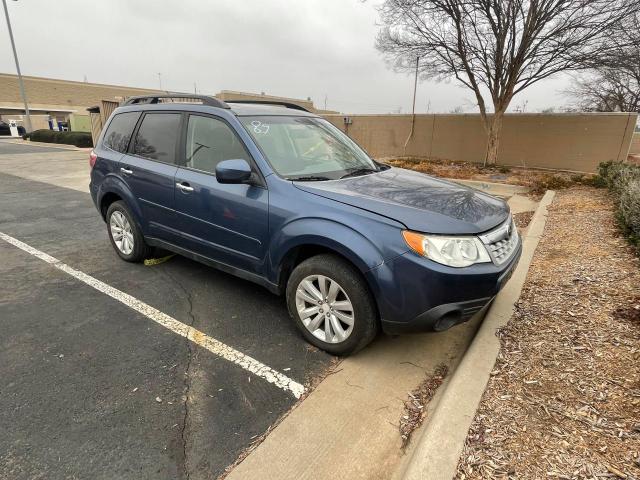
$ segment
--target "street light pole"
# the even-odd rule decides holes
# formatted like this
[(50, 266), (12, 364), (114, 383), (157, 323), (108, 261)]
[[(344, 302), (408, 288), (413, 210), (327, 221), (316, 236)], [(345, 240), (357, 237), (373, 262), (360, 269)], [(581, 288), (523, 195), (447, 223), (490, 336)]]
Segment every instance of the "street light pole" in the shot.
[(6, 0), (2, 0), (11, 43), (16, 66), (21, 96), (24, 104), (24, 108), (26, 116), (26, 128), (27, 132), (32, 132), (32, 127), (29, 109), (25, 90), (20, 68), (16, 49), (9, 16)]

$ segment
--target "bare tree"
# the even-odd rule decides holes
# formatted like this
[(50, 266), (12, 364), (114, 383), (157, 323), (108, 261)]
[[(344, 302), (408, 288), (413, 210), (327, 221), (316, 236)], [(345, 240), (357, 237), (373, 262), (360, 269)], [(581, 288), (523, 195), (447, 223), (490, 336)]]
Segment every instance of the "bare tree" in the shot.
[(557, 73), (583, 69), (597, 59), (603, 58), (613, 45), (607, 33), (624, 18), (634, 14), (640, 7), (639, 0), (385, 0), (380, 9), (383, 26), (378, 36), (377, 46), (400, 72), (415, 70), (416, 57), (420, 58), (419, 68), (424, 77), (439, 79), (454, 78), (474, 92), (488, 138), (484, 163), (496, 163), (503, 116), (514, 96), (535, 83)]
[(578, 77), (574, 80), (573, 84), (566, 92), (575, 99), (575, 105), (579, 111), (608, 112), (640, 112), (640, 66), (635, 73), (618, 69), (600, 68), (592, 75)]
[(617, 25), (610, 34), (615, 46), (608, 55), (593, 64), (592, 71), (575, 79), (571, 88), (566, 92), (574, 98), (576, 107), (583, 111), (602, 111), (640, 112), (640, 14), (623, 20), (622, 24)]

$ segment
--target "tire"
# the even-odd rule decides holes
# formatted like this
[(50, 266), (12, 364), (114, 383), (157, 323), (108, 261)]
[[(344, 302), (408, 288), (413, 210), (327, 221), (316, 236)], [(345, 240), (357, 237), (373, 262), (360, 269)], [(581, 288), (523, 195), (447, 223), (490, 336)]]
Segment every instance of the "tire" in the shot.
[[(140, 262), (145, 260), (149, 255), (151, 250), (145, 242), (141, 231), (134, 219), (127, 206), (123, 201), (116, 201), (109, 206), (106, 216), (107, 229), (110, 241), (117, 254), (124, 260), (128, 262)], [(124, 243), (116, 237), (114, 240), (114, 229), (112, 226), (112, 220), (119, 228), (125, 219), (124, 226), (129, 228), (126, 242)], [(129, 246), (132, 239), (133, 247)]]
[[(377, 308), (363, 277), (355, 267), (338, 256), (330, 254), (321, 254), (303, 261), (292, 272), (286, 285), (286, 299), (289, 313), (304, 337), (310, 343), (332, 354), (342, 356), (354, 353), (368, 345), (376, 336), (378, 329)], [(321, 285), (324, 285), (327, 303), (323, 297)]]

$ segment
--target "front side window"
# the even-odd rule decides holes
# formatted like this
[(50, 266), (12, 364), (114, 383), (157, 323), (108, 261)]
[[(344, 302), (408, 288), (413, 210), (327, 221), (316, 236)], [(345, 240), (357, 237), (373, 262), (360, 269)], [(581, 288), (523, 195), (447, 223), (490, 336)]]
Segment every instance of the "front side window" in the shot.
[(336, 179), (353, 174), (363, 174), (379, 170), (376, 163), (346, 135), (326, 120), (312, 117), (264, 116), (248, 116), (239, 118), (246, 129), (260, 147), (275, 171), (280, 175), (289, 179), (315, 180)]
[(224, 160), (237, 159), (243, 159), (250, 162), (250, 158), (239, 138), (225, 122), (211, 117), (191, 115), (188, 122), (186, 146), (186, 166), (195, 169), (215, 174), (215, 169), (218, 163)]
[(123, 153), (127, 150), (132, 133), (139, 118), (141, 112), (128, 112), (115, 115), (109, 124), (107, 131), (105, 133), (103, 141), (103, 146), (121, 153)]
[(180, 131), (180, 126), (181, 114), (167, 113), (147, 113), (143, 119), (136, 136), (133, 150), (136, 155), (172, 164), (176, 163), (176, 148)]

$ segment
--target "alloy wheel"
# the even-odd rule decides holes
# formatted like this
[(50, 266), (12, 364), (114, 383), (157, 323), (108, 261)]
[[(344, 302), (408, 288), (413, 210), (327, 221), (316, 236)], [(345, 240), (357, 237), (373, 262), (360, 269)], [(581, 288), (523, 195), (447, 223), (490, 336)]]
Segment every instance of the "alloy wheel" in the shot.
[(335, 280), (323, 275), (311, 275), (304, 278), (297, 287), (295, 296), (297, 312), (301, 321), (308, 331), (323, 342), (335, 344), (343, 342), (352, 334), (354, 323), (354, 313), (352, 303), (345, 291)]
[(134, 239), (131, 224), (123, 213), (116, 210), (111, 214), (110, 221), (110, 231), (115, 244), (119, 251), (126, 255), (130, 255), (133, 251), (134, 247)]

